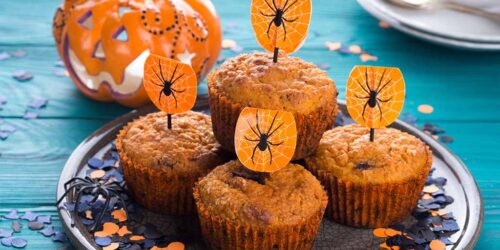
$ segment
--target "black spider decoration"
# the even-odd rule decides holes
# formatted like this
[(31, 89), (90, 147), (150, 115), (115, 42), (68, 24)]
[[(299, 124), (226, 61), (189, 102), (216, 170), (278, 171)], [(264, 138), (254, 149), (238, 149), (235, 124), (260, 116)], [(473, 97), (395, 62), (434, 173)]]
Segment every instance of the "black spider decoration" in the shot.
[[(120, 193), (125, 193), (124, 187), (120, 183), (115, 181), (111, 182), (102, 182), (97, 179), (92, 179), (88, 176), (84, 178), (75, 177), (70, 180), (64, 184), (65, 191), (56, 203), (56, 207), (58, 207), (62, 201), (70, 192), (74, 191), (73, 195), (77, 195), (74, 199), (74, 206), (73, 211), (76, 216), (79, 209), (81, 196), (85, 194), (89, 194), (93, 196), (93, 200), (88, 203), (91, 207), (99, 198), (101, 194), (105, 199), (105, 203), (102, 209), (94, 223), (91, 228), (92, 232), (99, 226), (103, 218), (110, 203), (112, 197), (116, 197), (119, 203), (120, 201), (120, 205), (126, 212), (128, 215), (126, 204), (122, 197)], [(72, 226), (74, 226), (74, 220), (72, 217)]]
[(272, 14), (267, 14), (261, 11), (260, 14), (266, 17), (272, 17), (271, 21), (270, 21), (266, 32), (268, 37), (270, 37), (269, 32), (272, 24), (274, 23), (277, 28), (281, 26), (282, 26), (284, 31), (284, 35), (283, 40), (286, 40), (287, 33), (286, 26), (286, 22), (290, 23), (294, 22), (299, 18), (297, 17), (293, 19), (289, 19), (285, 17), (286, 12), (294, 5), (299, 1), (297, 0), (296, 0), (288, 6), (289, 0), (287, 0), (282, 8), (277, 6), (275, 2), (275, 0), (272, 0), (272, 7), (271, 4), (266, 0), (264, 0), (267, 5), (273, 12)]
[(177, 101), (175, 93), (182, 93), (186, 90), (185, 89), (181, 90), (178, 90), (174, 88), (173, 87), (177, 80), (178, 80), (185, 75), (183, 74), (181, 75), (176, 78), (175, 77), (178, 66), (178, 64), (176, 65), (173, 73), (169, 80), (166, 80), (163, 75), (161, 63), (160, 59), (158, 63), (159, 64), (160, 74), (158, 74), (153, 68), (153, 71), (156, 76), (161, 82), (161, 84), (151, 81), (154, 85), (161, 87), (162, 87), (162, 90), (160, 91), (158, 101), (161, 102), (161, 100), (162, 94), (166, 96), (166, 97), (173, 96), (175, 102), (176, 108), (177, 106)]
[(382, 118), (382, 110), (379, 102), (385, 103), (391, 101), (392, 97), (389, 98), (384, 100), (378, 97), (378, 96), (384, 89), (392, 80), (393, 79), (390, 79), (385, 83), (382, 86), (382, 81), (384, 77), (386, 71), (384, 68), (384, 70), (378, 84), (376, 89), (375, 90), (371, 89), (371, 88), (368, 83), (368, 66), (365, 71), (365, 81), (366, 89), (357, 79), (356, 81), (358, 84), (363, 90), (367, 95), (368, 96), (360, 96), (356, 95), (356, 98), (365, 99), (367, 99), (366, 103), (364, 104), (362, 113), (363, 121), (365, 118), (364, 116), (367, 105), (371, 108), (375, 108), (376, 107), (378, 108), (381, 115), (380, 116), (380, 121)]
[(254, 163), (254, 156), (257, 148), (262, 152), (266, 150), (268, 150), (268, 151), (270, 155), (270, 164), (272, 164), (272, 160), (273, 156), (272, 153), (271, 146), (278, 146), (280, 145), (284, 142), (282, 141), (278, 143), (274, 143), (268, 140), (272, 137), (272, 135), (284, 124), (283, 121), (280, 125), (273, 129), (273, 127), (278, 113), (277, 111), (267, 131), (268, 132), (262, 133), (259, 126), (258, 110), (256, 113), (256, 130), (252, 127), (248, 121), (247, 122), (252, 131), (258, 138), (256, 139), (248, 138), (245, 136), (245, 140), (253, 142), (258, 142), (254, 148), (251, 157), (253, 165)]

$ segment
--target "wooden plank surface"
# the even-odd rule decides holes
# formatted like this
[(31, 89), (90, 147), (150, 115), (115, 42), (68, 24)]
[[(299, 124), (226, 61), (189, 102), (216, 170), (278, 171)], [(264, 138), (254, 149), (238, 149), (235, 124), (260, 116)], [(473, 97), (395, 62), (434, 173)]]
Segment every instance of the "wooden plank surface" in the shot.
[[(456, 141), (448, 146), (464, 160), (479, 183), (485, 204), (485, 224), (477, 249), (500, 249), (500, 170), (497, 166), (500, 161), (498, 150), (500, 143), (500, 87), (500, 54), (468, 52), (449, 49), (425, 43), (392, 30), (379, 29), (377, 21), (364, 12), (354, 1), (342, 1), (314, 0), (312, 22), (309, 37), (305, 45), (296, 55), (315, 63), (327, 63), (331, 66), (327, 71), (335, 81), (343, 99), (346, 79), (352, 66), (362, 63), (356, 55), (343, 55), (325, 50), (324, 41), (338, 41), (351, 44), (359, 44), (362, 48), (379, 57), (379, 61), (370, 64), (400, 66), (407, 81), (407, 100), (404, 111), (419, 117), (419, 124), (430, 121), (444, 128)], [(63, 164), (72, 151), (87, 135), (107, 122), (130, 110), (111, 103), (99, 103), (91, 101), (79, 93), (68, 78), (54, 75), (53, 71), (60, 69), (54, 65), (58, 58), (50, 32), (53, 13), (60, 0), (0, 0), (0, 51), (12, 52), (21, 49), (27, 52), (26, 57), (0, 61), (0, 96), (8, 96), (8, 102), (0, 114), (6, 124), (15, 125), (19, 129), (8, 139), (0, 142), (0, 215), (12, 208), (34, 210), (55, 215), (54, 198), (56, 181)], [(247, 52), (259, 49), (251, 29), (249, 19), (249, 1), (213, 0), (223, 21), (225, 38), (234, 39)], [(41, 111), (39, 120), (26, 120), (22, 119), (28, 103), (34, 98), (49, 98), (49, 105)], [(37, 233), (23, 234), (29, 241), (28, 249), (53, 249), (60, 247)], [(10, 75), (17, 69), (31, 70), (35, 76), (33, 80), (26, 82), (16, 82)], [(424, 103), (431, 104), (436, 110), (431, 116), (417, 113), (417, 106)], [(228, 58), (234, 56), (234, 52), (224, 50), (223, 57)], [(200, 85), (200, 92), (206, 91), (204, 85)], [(0, 222), (0, 227), (7, 227), (5, 222)], [(57, 219), (54, 224), (60, 225)]]

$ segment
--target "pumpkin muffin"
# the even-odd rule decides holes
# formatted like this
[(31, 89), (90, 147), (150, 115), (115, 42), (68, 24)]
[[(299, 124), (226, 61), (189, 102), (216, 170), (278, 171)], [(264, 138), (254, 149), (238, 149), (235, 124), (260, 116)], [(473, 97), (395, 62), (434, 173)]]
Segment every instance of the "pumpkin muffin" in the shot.
[(371, 228), (387, 226), (405, 219), (411, 212), (416, 205), (432, 164), (432, 153), (428, 146), (417, 138), (411, 135), (392, 128), (384, 128), (376, 129), (374, 142), (369, 142), (369, 129), (358, 125), (351, 125), (337, 128), (325, 132), (315, 154), (305, 159), (307, 168), (317, 177), (326, 188), (329, 198), (329, 204), (326, 214), (328, 218), (342, 224), (358, 227), (366, 227)]
[(167, 114), (163, 112), (152, 113), (142, 117), (130, 123), (120, 131), (116, 141), (116, 145), (119, 153), (128, 189), (133, 197), (138, 203), (146, 208), (159, 213), (179, 215), (196, 213), (192, 192), (192, 187), (199, 178), (205, 176), (212, 168), (225, 162), (223, 153), (219, 148), (212, 132), (210, 117), (204, 114), (192, 111), (173, 115), (172, 129), (168, 129), (167, 120)]
[(250, 107), (279, 110), (285, 110), (293, 113), (296, 121), (298, 139), (295, 154), (293, 160), (301, 159), (313, 152), (319, 142), (324, 131), (332, 127), (337, 113), (337, 103), (336, 98), (338, 94), (333, 81), (328, 77), (327, 73), (313, 64), (296, 57), (292, 57), (282, 54), (278, 63), (273, 63), (273, 54), (259, 53), (243, 54), (228, 60), (208, 76), (208, 86), (209, 98), (214, 134), (224, 149), (234, 152), (234, 132), (239, 115), (243, 108)]
[(265, 175), (263, 183), (258, 181), (257, 174), (246, 169), (239, 161), (235, 160), (227, 163), (216, 168), (195, 185), (194, 193), (203, 236), (212, 249), (311, 249), (313, 245), (327, 202), (327, 196), (318, 180), (300, 165), (290, 164), (281, 170)]

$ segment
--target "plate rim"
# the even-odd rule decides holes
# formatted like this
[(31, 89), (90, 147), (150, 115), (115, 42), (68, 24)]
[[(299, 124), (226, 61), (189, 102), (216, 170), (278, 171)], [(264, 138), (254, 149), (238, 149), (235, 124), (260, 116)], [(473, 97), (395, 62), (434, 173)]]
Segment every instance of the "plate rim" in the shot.
[(500, 42), (484, 42), (465, 40), (460, 40), (449, 37), (444, 36), (422, 30), (407, 24), (381, 11), (370, 5), (370, 0), (357, 0), (358, 4), (366, 11), (370, 14), (377, 19), (384, 21), (390, 24), (391, 27), (406, 34), (432, 43), (454, 48), (471, 50), (480, 51), (500, 51)]
[[(458, 240), (453, 247), (453, 249), (472, 249), (476, 244), (479, 238), (484, 220), (484, 206), (481, 194), (478, 186), (473, 176), (461, 159), (445, 146), (414, 126), (400, 120), (396, 120), (391, 126), (416, 136), (420, 139), (427, 143), (432, 150), (434, 155), (444, 161), (449, 168), (460, 182), (462, 190), (465, 196), (468, 206), (467, 216), (464, 229)], [(103, 142), (103, 138), (109, 136), (109, 134), (114, 133), (127, 123), (140, 116), (151, 112), (155, 110), (154, 106), (149, 105), (131, 111), (107, 123), (92, 133), (79, 144), (71, 154), (61, 171), (57, 184), (56, 191), (56, 201), (60, 198), (64, 191), (64, 183), (79, 173), (81, 169), (85, 166), (84, 162), (98, 151), (110, 142)], [(80, 249), (99, 249), (89, 237), (83, 232), (77, 229), (81, 224), (77, 219), (76, 223), (79, 224), (71, 228), (71, 212), (61, 208), (56, 208), (64, 229), (73, 245)], [(198, 98), (195, 108), (204, 108), (208, 107), (208, 94), (198, 96)], [(345, 101), (339, 100), (338, 102), (341, 112), (347, 112), (345, 105)], [(476, 214), (471, 214), (472, 205), (475, 205)]]

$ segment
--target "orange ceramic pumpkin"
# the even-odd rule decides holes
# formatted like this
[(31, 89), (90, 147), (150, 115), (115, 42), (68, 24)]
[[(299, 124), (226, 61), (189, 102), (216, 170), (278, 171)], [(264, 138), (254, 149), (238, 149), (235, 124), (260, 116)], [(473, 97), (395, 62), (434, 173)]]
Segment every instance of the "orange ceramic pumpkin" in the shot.
[(192, 66), (199, 79), (203, 79), (210, 69), (215, 63), (219, 55), (222, 35), (218, 16), (210, 0), (67, 0), (57, 9), (53, 22), (53, 33), (59, 53), (72, 79), (84, 94), (96, 100), (107, 101), (116, 101), (125, 106), (134, 107), (147, 103), (149, 99), (142, 85), (144, 63), (150, 53), (175, 59)]

